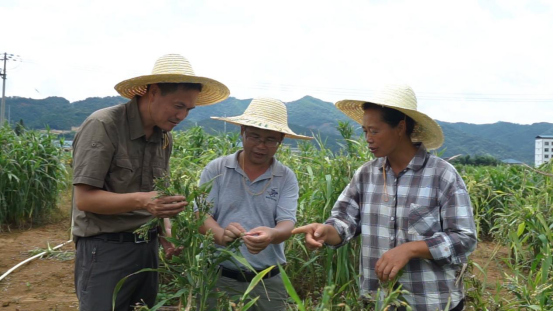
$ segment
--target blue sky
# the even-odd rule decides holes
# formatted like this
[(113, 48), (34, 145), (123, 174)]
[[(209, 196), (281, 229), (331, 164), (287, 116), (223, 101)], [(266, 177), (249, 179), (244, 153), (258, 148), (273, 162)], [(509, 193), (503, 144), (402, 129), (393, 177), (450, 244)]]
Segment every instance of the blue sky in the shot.
[(226, 84), (234, 97), (247, 98), (266, 96), (291, 101), (309, 95), (331, 102), (348, 98), (364, 100), (382, 83), (403, 82), (412, 86), (419, 100), (419, 109), (436, 119), (453, 122), (488, 123), (504, 121), (526, 124), (553, 120), (553, 1), (498, 1), (420, 1), (136, 1), (75, 1), (1, 1), (0, 8), (4, 29), (0, 42), (0, 51), (20, 55), (22, 61), (8, 63), (7, 95), (37, 98), (59, 96), (74, 101), (94, 96), (116, 95), (113, 86), (122, 80), (150, 72), (156, 59), (163, 54), (178, 53), (189, 59), (197, 74), (216, 79)]

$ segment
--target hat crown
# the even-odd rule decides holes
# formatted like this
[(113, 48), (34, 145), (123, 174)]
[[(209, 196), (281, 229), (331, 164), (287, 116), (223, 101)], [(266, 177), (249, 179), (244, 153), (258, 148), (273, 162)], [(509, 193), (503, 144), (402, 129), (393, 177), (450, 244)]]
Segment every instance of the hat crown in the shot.
[(161, 57), (156, 61), (152, 70), (152, 75), (159, 75), (172, 74), (179, 75), (196, 76), (193, 70), (191, 65), (187, 59), (182, 56), (178, 54), (168, 54)]
[(387, 85), (378, 91), (373, 102), (376, 104), (380, 104), (389, 106), (417, 111), (417, 99), (415, 94), (411, 87), (407, 85), (391, 84), (392, 85)]
[(245, 111), (243, 115), (261, 121), (282, 125), (288, 127), (287, 116), (287, 110), (285, 104), (279, 100), (268, 98), (254, 98)]

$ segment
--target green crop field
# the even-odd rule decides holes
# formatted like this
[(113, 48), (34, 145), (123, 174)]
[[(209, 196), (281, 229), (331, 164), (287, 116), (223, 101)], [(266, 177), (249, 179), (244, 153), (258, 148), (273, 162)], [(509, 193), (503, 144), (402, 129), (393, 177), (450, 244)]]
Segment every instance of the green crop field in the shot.
[(55, 136), (48, 133), (41, 133), (37, 131), (13, 130), (6, 126), (0, 128), (0, 225), (18, 225), (39, 221), (46, 216), (56, 210), (59, 191), (65, 188), (69, 180), (65, 166), (66, 157)]
[[(496, 252), (489, 253), (489, 259), (496, 258), (504, 264), (504, 282), (491, 285), (486, 281), (489, 261), (470, 261), (465, 277), (467, 309), (484, 310), (553, 310), (553, 257), (551, 251), (553, 244), (553, 165), (549, 164), (536, 169), (522, 166), (457, 166), (471, 196), (480, 241), (491, 242), (494, 246), (508, 250), (508, 256), (500, 258)], [(289, 310), (383, 310), (389, 308), (390, 304), (402, 302), (402, 290), (394, 290), (390, 284), (382, 284), (382, 297), (359, 300), (358, 270), (359, 244), (357, 239), (337, 250), (326, 248), (316, 251), (306, 249), (302, 236), (294, 236), (286, 242), (287, 263), (282, 269), (282, 276), (290, 296)], [(64, 153), (55, 145), (53, 136), (31, 132), (19, 135), (4, 128), (0, 134), (1, 149), (0, 162), (0, 222), (5, 225), (31, 221), (52, 211), (59, 193), (69, 180), (64, 166)], [(296, 173), (300, 188), (297, 216), (297, 225), (325, 221), (341, 191), (349, 182), (355, 170), (372, 157), (362, 139), (352, 138), (351, 126), (341, 123), (339, 130), (345, 138), (342, 149), (337, 153), (330, 150), (320, 141), (301, 143), (296, 151), (283, 145), (275, 156)], [(185, 252), (169, 261), (162, 258), (160, 269), (162, 280), (156, 308), (167, 305), (193, 310), (205, 307), (204, 296), (212, 292), (216, 264), (225, 259), (243, 260), (234, 245), (217, 254), (209, 237), (198, 234), (197, 229), (201, 223), (189, 209), (174, 218), (173, 242), (183, 247)], [(171, 163), (171, 181), (168, 189), (185, 190), (196, 200), (204, 214), (209, 204), (201, 203), (205, 191), (196, 187), (201, 171), (208, 162), (220, 156), (232, 153), (240, 149), (238, 134), (209, 135), (198, 126), (187, 131), (174, 133), (174, 147)], [(218, 297), (220, 309), (247, 309), (255, 300), (247, 292), (239, 298)]]

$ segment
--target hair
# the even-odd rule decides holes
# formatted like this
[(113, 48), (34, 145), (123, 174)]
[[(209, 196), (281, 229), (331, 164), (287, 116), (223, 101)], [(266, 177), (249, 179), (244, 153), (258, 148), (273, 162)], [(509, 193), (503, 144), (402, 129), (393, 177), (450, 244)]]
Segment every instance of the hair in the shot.
[(414, 131), (415, 121), (410, 117), (402, 112), (395, 109), (372, 103), (367, 102), (362, 105), (363, 112), (370, 109), (375, 110), (381, 111), (381, 115), (382, 121), (394, 128), (398, 125), (400, 121), (405, 120), (406, 124), (406, 131), (407, 135), (411, 135)]
[[(201, 83), (156, 83), (156, 84), (159, 88), (162, 96), (164, 96), (170, 93), (174, 93), (178, 90), (185, 90), (183, 91), (192, 90), (196, 90), (200, 92), (202, 91), (202, 87), (203, 87)], [(150, 86), (149, 84), (146, 89), (149, 90)]]

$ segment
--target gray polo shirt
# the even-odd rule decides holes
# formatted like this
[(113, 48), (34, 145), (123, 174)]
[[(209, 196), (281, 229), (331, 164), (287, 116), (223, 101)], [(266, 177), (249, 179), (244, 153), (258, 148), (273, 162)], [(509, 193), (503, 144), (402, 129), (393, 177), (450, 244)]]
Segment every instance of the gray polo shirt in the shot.
[[(99, 110), (90, 115), (83, 123), (73, 142), (73, 184), (84, 184), (115, 193), (148, 192), (154, 190), (153, 180), (168, 171), (170, 154), (172, 149), (172, 140), (169, 132), (169, 146), (163, 150), (163, 135), (162, 130), (156, 127), (150, 139), (146, 140), (136, 98), (127, 103)], [(74, 222), (73, 235), (84, 237), (92, 236), (102, 233), (125, 232), (132, 232), (153, 217), (145, 210), (134, 211), (116, 215), (103, 215), (79, 210), (73, 201), (73, 218)]]
[[(260, 226), (274, 228), (279, 222), (288, 220), (295, 223), (299, 186), (294, 172), (274, 158), (271, 167), (253, 182), (251, 182), (238, 163), (238, 152), (231, 155), (220, 157), (210, 162), (203, 171), (201, 175), (200, 184), (205, 183), (215, 178), (209, 198), (214, 204), (211, 214), (220, 226), (226, 228), (231, 222), (237, 222), (247, 231)], [(256, 255), (250, 254), (244, 244), (240, 249), (243, 255), (254, 268), (261, 269), (280, 263), (285, 263), (284, 242), (279, 244), (269, 244), (266, 249)], [(262, 191), (273, 174), (273, 179), (262, 194), (254, 196), (246, 191), (244, 184), (248, 187), (251, 193), (256, 194)], [(237, 269), (233, 262), (227, 261), (221, 265), (231, 269)]]

